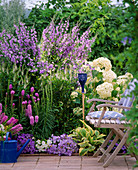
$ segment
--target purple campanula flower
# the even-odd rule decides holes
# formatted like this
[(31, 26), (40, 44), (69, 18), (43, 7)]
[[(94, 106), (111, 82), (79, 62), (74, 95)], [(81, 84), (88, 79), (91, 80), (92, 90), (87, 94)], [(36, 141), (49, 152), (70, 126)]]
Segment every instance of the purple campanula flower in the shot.
[(123, 44), (125, 46), (127, 42), (128, 37), (124, 37), (122, 41), (121, 41)]
[(12, 84), (9, 85), (9, 90), (12, 90), (13, 86), (12, 88)]
[(129, 44), (131, 44), (132, 38), (129, 38), (128, 41)]

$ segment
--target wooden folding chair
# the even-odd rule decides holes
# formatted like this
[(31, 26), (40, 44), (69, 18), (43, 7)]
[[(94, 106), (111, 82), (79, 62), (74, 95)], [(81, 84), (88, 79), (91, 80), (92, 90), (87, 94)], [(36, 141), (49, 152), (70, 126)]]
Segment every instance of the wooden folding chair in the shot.
[[(128, 149), (128, 144), (126, 143), (128, 136), (129, 130), (130, 130), (128, 126), (125, 126), (130, 123), (132, 123), (130, 121), (122, 120), (123, 117), (125, 120), (125, 116), (121, 113), (113, 111), (106, 111), (106, 107), (122, 109), (126, 112), (132, 107), (132, 104), (134, 99), (134, 95), (131, 96), (133, 97), (128, 97), (130, 94), (135, 88), (135, 83), (138, 83), (138, 82), (135, 78), (133, 81), (129, 83), (129, 88), (125, 90), (125, 91), (123, 95), (124, 97), (118, 102), (111, 101), (99, 99), (91, 99), (87, 101), (88, 103), (93, 102), (93, 104), (87, 116), (86, 115), (86, 120), (90, 122), (90, 124), (92, 124), (95, 126), (93, 127), (102, 128), (110, 128), (111, 130), (109, 134), (102, 145), (101, 145), (99, 149), (95, 152), (94, 157), (97, 157), (101, 152), (102, 154), (102, 155), (98, 161), (99, 162), (104, 162), (103, 167), (108, 167), (113, 160), (121, 149), (124, 144)], [(120, 142), (112, 154), (110, 152), (118, 140), (120, 140)], [(99, 110), (99, 108), (103, 108), (103, 110), (101, 111), (94, 111), (95, 105)], [(106, 146), (109, 144), (109, 140), (115, 135), (114, 139), (108, 147)], [(101, 104), (96, 106), (96, 102), (102, 102), (107, 103), (105, 104)], [(131, 155), (134, 156), (138, 159), (138, 156), (134, 154)], [(108, 103), (110, 103), (110, 104), (106, 104)]]

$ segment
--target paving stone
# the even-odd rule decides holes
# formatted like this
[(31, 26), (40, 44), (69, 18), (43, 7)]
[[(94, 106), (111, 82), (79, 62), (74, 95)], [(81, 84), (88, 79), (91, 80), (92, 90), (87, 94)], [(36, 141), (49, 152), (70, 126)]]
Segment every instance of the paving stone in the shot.
[(40, 169), (40, 170), (45, 168), (47, 170), (47, 168), (58, 168), (58, 165), (56, 165), (48, 164), (50, 165), (46, 164), (38, 164), (40, 165), (36, 165), (35, 169)]
[(135, 157), (127, 157), (125, 158), (128, 165), (132, 165), (132, 166), (136, 164), (136, 160)]
[(61, 160), (81, 160), (82, 157), (80, 156), (61, 156)]
[(68, 159), (64, 160), (62, 160), (61, 158), (60, 165), (69, 165), (67, 164), (74, 165), (80, 165), (81, 164), (81, 160), (66, 160)]
[(104, 169), (107, 170), (128, 170), (128, 167), (126, 166), (113, 166), (109, 165), (109, 166)]
[(82, 168), (82, 170), (103, 170), (105, 169), (101, 166), (91, 166), (83, 165)]
[(66, 168), (70, 169), (77, 168), (78, 169), (79, 168), (80, 170), (81, 166), (82, 165), (74, 165), (68, 164), (70, 165), (59, 165), (59, 168), (65, 169), (63, 168), (68, 169)]

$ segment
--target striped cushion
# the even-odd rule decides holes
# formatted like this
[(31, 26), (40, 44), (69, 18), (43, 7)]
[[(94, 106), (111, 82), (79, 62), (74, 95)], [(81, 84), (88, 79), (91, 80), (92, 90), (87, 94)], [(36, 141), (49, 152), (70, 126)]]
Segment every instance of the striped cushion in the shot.
[[(114, 111), (106, 111), (103, 117), (104, 118), (109, 118), (107, 119), (116, 118), (121, 118), (126, 117), (122, 114)], [(89, 112), (88, 115), (89, 116), (92, 118), (99, 118), (102, 112), (103, 111), (97, 111), (93, 112)]]

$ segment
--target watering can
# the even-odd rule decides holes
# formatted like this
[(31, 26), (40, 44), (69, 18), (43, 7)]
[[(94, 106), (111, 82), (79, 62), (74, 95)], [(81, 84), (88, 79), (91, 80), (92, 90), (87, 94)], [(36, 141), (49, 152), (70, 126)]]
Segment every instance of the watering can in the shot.
[(12, 137), (10, 132), (7, 132), (6, 135), (6, 139), (5, 141), (1, 141), (0, 148), (0, 163), (13, 163), (17, 162), (17, 159), (21, 153), (30, 141), (30, 139), (27, 140), (27, 141), (17, 153), (17, 140), (8, 140), (8, 136), (10, 136), (11, 139)]

